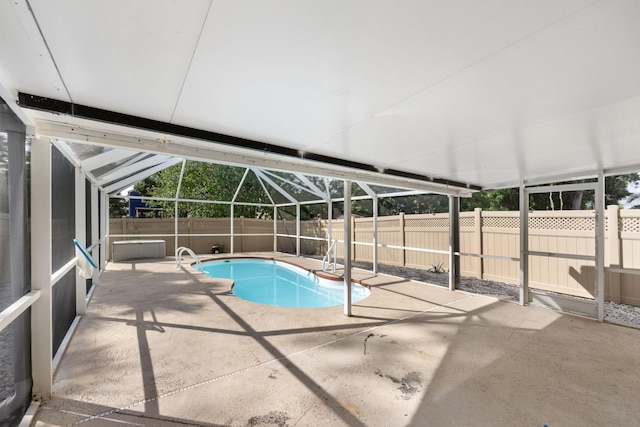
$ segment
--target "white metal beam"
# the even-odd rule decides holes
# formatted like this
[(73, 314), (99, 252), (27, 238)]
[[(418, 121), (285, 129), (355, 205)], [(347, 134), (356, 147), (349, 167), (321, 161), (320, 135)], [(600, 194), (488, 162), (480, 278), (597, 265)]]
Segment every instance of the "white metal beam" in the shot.
[(275, 204), (276, 204), (268, 190), (263, 180), (252, 170), (253, 172), (261, 186), (263, 190), (267, 196), (271, 203), (275, 208)]
[(100, 186), (111, 182), (117, 181), (128, 176), (135, 173), (163, 163), (172, 158), (168, 156), (155, 155), (145, 159), (129, 165), (126, 167), (115, 170), (103, 175), (96, 179), (96, 181)]
[[(276, 174), (271, 171), (265, 170), (261, 170), (266, 174), (278, 180), (286, 183), (307, 193), (324, 198), (323, 194), (318, 195), (311, 189), (280, 176)], [(297, 177), (299, 177), (300, 173), (292, 173)]]
[(551, 185), (540, 186), (530, 187), (526, 187), (527, 192), (530, 194), (534, 194), (554, 192), (580, 191), (585, 190), (594, 190), (595, 182), (589, 183), (577, 183), (573, 184)]
[(231, 202), (234, 204), (240, 192), (240, 190), (245, 181), (246, 178), (250, 170), (249, 168), (246, 168), (240, 181), (232, 198)]
[(17, 300), (8, 307), (3, 310), (0, 314), (0, 331), (4, 330), (8, 326), (24, 312), (35, 303), (41, 294), (40, 291), (31, 291)]
[(176, 257), (178, 257), (179, 239), (179, 215), (178, 198), (181, 190), (182, 182), (186, 165), (186, 160), (183, 160), (182, 163), (181, 170), (178, 181), (174, 203), (174, 253)]
[(306, 175), (299, 173), (295, 173), (295, 176), (307, 185), (312, 192), (314, 194), (318, 196), (319, 197), (321, 197), (322, 201), (326, 202), (329, 198), (328, 194), (326, 194), (313, 183)]
[(270, 185), (277, 191), (292, 203), (294, 204), (298, 204), (298, 201), (291, 196), (288, 192), (284, 191), (281, 187), (265, 174), (263, 170), (257, 169), (253, 169), (254, 173)]
[(292, 158), (270, 153), (258, 153), (253, 150), (242, 149), (212, 142), (176, 137), (167, 140), (166, 135), (158, 135), (158, 139), (153, 139), (101, 131), (71, 125), (53, 120), (37, 119), (37, 130), (39, 135), (81, 143), (129, 149), (186, 158), (191, 160), (208, 161), (235, 166), (253, 167), (286, 172), (298, 172), (309, 175), (339, 179), (346, 179), (384, 186), (466, 197), (474, 193), (471, 189), (422, 180), (385, 174), (378, 172), (356, 169), (299, 158)]
[(73, 166), (78, 167), (80, 166), (81, 162), (80, 160), (73, 151), (68, 145), (68, 144), (62, 141), (58, 140), (51, 140), (52, 143), (63, 155)]
[(140, 181), (157, 172), (167, 168), (182, 161), (182, 158), (172, 158), (163, 163), (136, 174), (123, 180), (119, 181), (108, 186), (104, 187), (104, 191), (110, 194), (126, 188)]
[(113, 149), (108, 151), (107, 151), (88, 158), (81, 162), (81, 166), (84, 172), (90, 172), (112, 163), (115, 163), (124, 159), (132, 156), (136, 154), (134, 151), (119, 149)]
[(343, 277), (344, 285), (344, 315), (350, 317), (352, 313), (351, 274), (351, 269), (352, 265), (351, 260), (351, 197), (351, 181), (345, 179), (344, 184), (344, 207), (343, 211), (344, 225), (344, 243), (343, 254), (344, 273)]
[(373, 219), (372, 242), (372, 255), (373, 273), (377, 275), (378, 269), (377, 270), (378, 253), (378, 212), (379, 208), (378, 203), (378, 195), (372, 190), (368, 184), (364, 183), (358, 182), (358, 184), (367, 194), (372, 200), (373, 212)]

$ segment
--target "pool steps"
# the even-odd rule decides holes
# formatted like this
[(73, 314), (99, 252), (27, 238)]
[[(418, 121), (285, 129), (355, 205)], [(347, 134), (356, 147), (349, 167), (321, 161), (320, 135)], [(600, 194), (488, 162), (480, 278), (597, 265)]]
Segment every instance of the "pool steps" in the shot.
[(325, 263), (330, 260), (332, 251), (333, 251), (333, 260), (331, 263), (332, 272), (335, 273), (336, 269), (337, 253), (336, 243), (337, 245), (338, 240), (332, 240), (332, 242), (328, 250), (323, 259), (322, 264), (322, 271), (327, 271), (328, 267)]
[(176, 256), (175, 254), (176, 262), (176, 269), (179, 270), (181, 266), (181, 261), (182, 255), (185, 251), (186, 252), (195, 260), (195, 264), (196, 264), (195, 268), (200, 271), (202, 267), (201, 262), (201, 261), (197, 255), (190, 249), (186, 247), (181, 247), (176, 250)]

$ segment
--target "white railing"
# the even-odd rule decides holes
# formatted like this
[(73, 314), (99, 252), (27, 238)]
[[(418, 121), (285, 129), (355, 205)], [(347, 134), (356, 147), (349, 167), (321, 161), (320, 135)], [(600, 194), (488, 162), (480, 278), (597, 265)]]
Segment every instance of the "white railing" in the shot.
[(336, 273), (335, 272), (336, 270), (337, 250), (336, 245), (338, 241), (339, 240), (332, 240), (332, 242), (328, 250), (323, 259), (322, 264), (322, 271), (327, 271), (327, 267), (326, 264), (330, 259), (332, 251), (333, 251), (333, 260), (331, 264), (332, 266), (332, 272)]
[(202, 268), (201, 260), (199, 258), (192, 250), (186, 247), (181, 247), (176, 250), (176, 269), (180, 270), (181, 266), (181, 258), (183, 253), (186, 252), (194, 259), (196, 263), (196, 267), (195, 268), (200, 271)]

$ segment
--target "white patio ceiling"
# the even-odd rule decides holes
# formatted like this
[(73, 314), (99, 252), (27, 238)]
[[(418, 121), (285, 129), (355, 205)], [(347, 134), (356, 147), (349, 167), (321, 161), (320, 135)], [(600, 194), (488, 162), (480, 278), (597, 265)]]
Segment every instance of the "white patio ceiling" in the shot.
[[(40, 136), (110, 145), (164, 155), (319, 174), (390, 185), (464, 195), (471, 189), (488, 189), (569, 178), (640, 170), (640, 2), (636, 0), (588, 1), (584, 0), (408, 1), (189, 1), (153, 0), (126, 2), (99, 0), (14, 0), (0, 2), (0, 94)], [(92, 118), (85, 106), (132, 116), (138, 124), (153, 123), (162, 126), (147, 130), (105, 122), (117, 116), (100, 113)], [(39, 103), (39, 107), (59, 106), (58, 112), (37, 111), (25, 101), (44, 98), (61, 101)], [(241, 138), (244, 148), (217, 141), (218, 134)], [(36, 96), (23, 98), (22, 108), (14, 106), (19, 92)], [(176, 132), (177, 128), (201, 132), (202, 137)]]

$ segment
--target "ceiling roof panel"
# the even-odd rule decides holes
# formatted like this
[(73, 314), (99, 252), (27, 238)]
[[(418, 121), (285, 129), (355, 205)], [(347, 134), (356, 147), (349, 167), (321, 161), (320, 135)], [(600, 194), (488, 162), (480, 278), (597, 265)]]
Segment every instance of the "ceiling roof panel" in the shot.
[[(372, 166), (373, 170), (391, 169), (491, 188), (547, 179), (563, 174), (588, 174), (640, 167), (640, 150), (635, 149), (640, 132), (640, 1), (553, 0), (441, 1), (408, 0), (390, 3), (383, 1), (325, 2), (196, 0), (186, 3), (175, 0), (142, 0), (137, 2), (16, 0), (0, 4), (0, 83), (5, 94), (17, 91), (252, 140)], [(223, 158), (229, 147), (198, 141), (193, 143), (162, 132), (147, 132), (110, 126), (126, 136), (149, 138), (149, 151), (162, 154), (171, 141), (191, 148), (178, 153), (185, 158)], [(25, 109), (23, 113), (39, 118), (41, 135), (53, 120), (71, 127), (81, 123), (95, 138), (106, 125), (67, 116), (50, 117)], [(248, 166), (261, 166), (258, 154), (246, 158)], [(288, 159), (283, 158), (281, 171), (286, 169)], [(231, 164), (245, 159), (240, 153)], [(113, 145), (122, 148), (122, 139)]]
[(99, 0), (78, 1), (70, 0), (51, 1), (43, 0), (30, 0), (31, 7), (73, 102), (165, 121), (171, 121), (173, 112), (209, 7), (209, 0), (190, 0), (188, 8), (180, 1), (164, 1), (144, 0), (132, 2), (115, 2)]
[[(54, 62), (49, 54), (45, 40), (41, 37), (37, 23), (34, 19), (28, 6), (25, 1), (2, 1), (0, 5), (0, 81), (4, 86), (5, 90), (15, 97), (15, 91), (28, 88), (41, 95), (69, 101), (62, 81), (56, 70)], [(13, 101), (8, 98), (7, 102)]]

